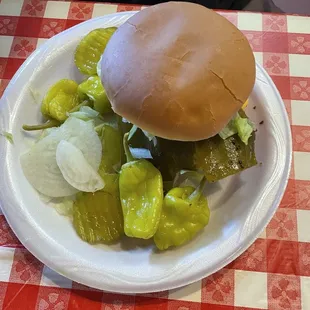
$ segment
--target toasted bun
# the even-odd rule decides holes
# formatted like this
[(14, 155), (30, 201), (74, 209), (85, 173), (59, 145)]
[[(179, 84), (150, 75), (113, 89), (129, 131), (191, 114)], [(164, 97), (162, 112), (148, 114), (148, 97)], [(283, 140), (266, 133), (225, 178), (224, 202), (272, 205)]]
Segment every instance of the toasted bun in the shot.
[(149, 7), (136, 14), (118, 28), (110, 40), (102, 57), (101, 65), (102, 81), (113, 109), (117, 113), (139, 127), (157, 136), (168, 139), (186, 141), (195, 141), (208, 138), (218, 133), (241, 107), (251, 93), (255, 79), (255, 62), (252, 50), (245, 36), (232, 24), (222, 16), (200, 5), (184, 2), (168, 2)]

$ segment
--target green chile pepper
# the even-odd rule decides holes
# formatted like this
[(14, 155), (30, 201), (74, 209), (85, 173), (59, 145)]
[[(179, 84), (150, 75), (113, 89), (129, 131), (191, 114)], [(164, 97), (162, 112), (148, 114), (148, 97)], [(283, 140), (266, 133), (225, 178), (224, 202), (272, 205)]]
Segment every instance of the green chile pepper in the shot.
[(158, 229), (154, 237), (154, 241), (158, 249), (164, 250), (172, 246), (179, 246), (189, 241), (201, 230), (208, 224), (210, 215), (207, 199), (202, 194), (203, 188), (207, 179), (204, 177), (197, 189), (190, 186), (181, 188), (177, 187), (170, 190), (165, 196), (164, 200), (162, 213)]
[[(25, 124), (22, 126), (23, 130), (27, 131), (31, 131), (42, 130), (49, 128), (61, 126), (60, 125), (63, 123), (55, 119), (50, 119), (45, 122), (46, 123), (34, 125), (27, 125)], [(67, 112), (68, 114), (79, 111), (79, 109), (83, 106), (90, 106), (90, 105), (89, 101), (85, 100), (84, 101), (73, 108), (68, 112)]]
[(104, 88), (101, 82), (101, 79), (97, 76), (91, 76), (86, 80), (81, 83), (78, 87), (78, 92), (81, 99), (85, 99), (85, 96), (91, 100), (92, 102), (93, 100), (94, 109), (98, 112), (103, 115), (103, 114), (108, 113), (112, 111), (111, 105), (108, 99)]
[(80, 104), (77, 90), (79, 85), (74, 81), (69, 79), (62, 79), (57, 82), (51, 86), (45, 95), (42, 102), (41, 107), (41, 111), (43, 115), (48, 119), (46, 123), (37, 125), (23, 125), (22, 128), (27, 131), (41, 130), (53, 127), (57, 127), (61, 125), (68, 117), (68, 113), (78, 108), (82, 105), (85, 105), (85, 103)]
[(62, 122), (68, 118), (67, 113), (79, 104), (79, 100), (77, 92), (78, 85), (75, 81), (67, 79), (62, 79), (50, 87), (43, 100), (41, 107), (41, 112), (45, 117), (54, 119)]
[(120, 129), (111, 125), (103, 124), (97, 131), (98, 135), (101, 140), (102, 146), (102, 159), (99, 168), (98, 172), (104, 181), (105, 183), (104, 191), (109, 192), (119, 192), (119, 178), (118, 171), (120, 170), (123, 159), (123, 154), (122, 135)]
[(145, 239), (148, 239), (153, 237), (158, 227), (162, 209), (163, 197), (163, 183), (161, 174), (158, 169), (145, 159), (135, 160), (130, 152), (128, 144), (128, 133), (125, 133), (123, 141), (125, 152), (127, 159), (127, 163), (123, 165), (120, 172), (119, 183), (120, 196), (124, 219), (124, 231), (127, 236)]
[(102, 144), (102, 158), (99, 169), (107, 173), (114, 173), (119, 171), (121, 167), (123, 150), (122, 139), (122, 135), (119, 129), (107, 124), (100, 126), (101, 127), (98, 133), (100, 139)]

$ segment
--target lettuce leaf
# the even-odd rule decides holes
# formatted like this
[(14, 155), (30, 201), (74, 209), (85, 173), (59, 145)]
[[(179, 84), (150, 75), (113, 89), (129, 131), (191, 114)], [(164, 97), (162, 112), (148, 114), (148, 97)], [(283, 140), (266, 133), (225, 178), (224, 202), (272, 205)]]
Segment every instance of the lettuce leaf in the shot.
[(248, 141), (251, 136), (253, 131), (254, 131), (254, 124), (247, 118), (243, 118), (238, 114), (235, 119), (234, 122), (239, 137), (243, 143), (248, 144)]
[(224, 140), (232, 136), (237, 133), (237, 129), (235, 125), (234, 119), (233, 119), (219, 132), (219, 136)]
[(234, 134), (238, 134), (239, 137), (243, 143), (248, 144), (248, 141), (251, 136), (253, 131), (254, 131), (254, 124), (246, 117), (241, 117), (239, 113), (237, 113), (235, 117), (225, 126), (219, 134), (220, 137), (225, 140), (226, 139), (234, 135)]

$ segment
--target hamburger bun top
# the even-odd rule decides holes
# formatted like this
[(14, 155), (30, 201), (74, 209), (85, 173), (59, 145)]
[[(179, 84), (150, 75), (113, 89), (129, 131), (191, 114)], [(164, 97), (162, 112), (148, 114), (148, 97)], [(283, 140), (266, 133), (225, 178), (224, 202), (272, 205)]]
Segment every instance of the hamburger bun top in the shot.
[(245, 36), (232, 24), (222, 16), (202, 6), (193, 3), (181, 2), (169, 2), (156, 5), (143, 10), (130, 18), (114, 33), (105, 50), (101, 62), (101, 79), (114, 111), (132, 123), (154, 135), (171, 140), (194, 141), (205, 139), (217, 134), (229, 121), (240, 108), (250, 95), (255, 81), (255, 62), (252, 50)]

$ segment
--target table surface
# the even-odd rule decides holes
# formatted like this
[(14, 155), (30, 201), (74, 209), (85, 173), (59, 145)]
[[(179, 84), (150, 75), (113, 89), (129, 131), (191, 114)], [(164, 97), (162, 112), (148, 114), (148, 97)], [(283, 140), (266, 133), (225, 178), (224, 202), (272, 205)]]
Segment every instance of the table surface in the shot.
[[(10, 229), (4, 217), (0, 211), (0, 309), (104, 309), (108, 310), (135, 309), (177, 309), (181, 310), (216, 309), (310, 309), (310, 156), (310, 17), (306, 17), (239, 12), (219, 12), (243, 31), (251, 44), (257, 61), (263, 65), (277, 86), (284, 100), (290, 120), (293, 138), (293, 163), (287, 189), (277, 212), (265, 230), (251, 247), (235, 261), (225, 268), (211, 276), (184, 288), (159, 293), (127, 296), (107, 293), (86, 287), (63, 277), (52, 271), (37, 260), (22, 246)], [(116, 12), (142, 9), (138, 6), (62, 1), (19, 0), (0, 0), (0, 97), (17, 69), (34, 50), (52, 36), (85, 20), (94, 17)]]

